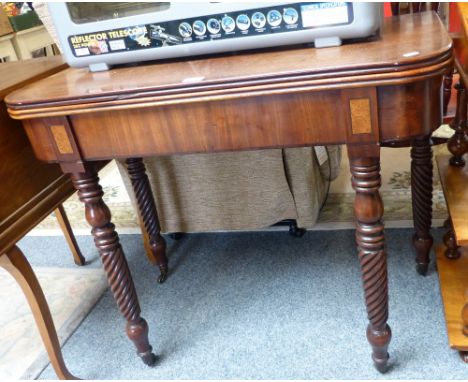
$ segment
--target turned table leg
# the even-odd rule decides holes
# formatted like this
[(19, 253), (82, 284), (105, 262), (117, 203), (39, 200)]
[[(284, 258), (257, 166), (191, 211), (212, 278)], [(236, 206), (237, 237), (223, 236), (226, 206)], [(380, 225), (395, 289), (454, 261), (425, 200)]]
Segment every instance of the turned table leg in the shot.
[(413, 236), (413, 245), (417, 253), (416, 258), (417, 272), (422, 275), (426, 275), (430, 261), (429, 254), (433, 244), (433, 238), (430, 233), (432, 218), (433, 169), (432, 152), (430, 136), (413, 139), (411, 153), (411, 188), (413, 217), (415, 232)]
[(111, 220), (111, 214), (107, 206), (102, 199), (103, 193), (98, 177), (94, 169), (87, 167), (85, 172), (72, 174), (73, 183), (78, 192), (79, 199), (85, 204), (86, 218), (92, 229), (95, 244), (99, 252), (112, 292), (120, 310), (127, 321), (126, 329), (127, 335), (133, 342), (137, 349), (137, 353), (145, 364), (152, 366), (157, 361), (148, 340), (148, 326), (146, 322), (140, 315), (140, 306), (135, 288), (127, 262), (119, 241), (119, 237)]
[(448, 105), (450, 101), (452, 88), (453, 78), (453, 71), (454, 73), (453, 67), (449, 72), (449, 73), (444, 76), (443, 89), (443, 115), (445, 116), (447, 113), (448, 109)]
[(369, 322), (367, 330), (367, 338), (372, 347), (372, 357), (375, 367), (381, 372), (386, 372), (389, 355), (387, 351), (391, 338), (391, 330), (387, 323), (388, 313), (387, 258), (384, 236), (384, 226), (382, 221), (383, 211), (383, 204), (379, 192), (379, 188), (381, 184), (380, 171), (380, 147), (372, 145), (362, 145), (360, 146), (348, 146), (348, 152), (352, 177), (352, 184), (356, 193), (354, 205), (356, 224), (356, 238), (358, 246), (358, 254), (361, 267), (365, 299)]
[(448, 149), (453, 155), (450, 159), (450, 164), (456, 166), (462, 166), (466, 163), (462, 156), (468, 151), (468, 140), (466, 135), (467, 123), (467, 98), (466, 89), (462, 81), (456, 85), (457, 93), (456, 115), (450, 125), (450, 127), (455, 130), (455, 134), (448, 140), (447, 145)]
[(65, 380), (76, 379), (68, 370), (64, 362), (59, 342), (52, 317), (46, 300), (41, 287), (29, 263), (19, 248), (15, 245), (7, 252), (0, 256), (0, 265), (12, 275), (18, 283), (22, 290), (29, 304), (44, 344), (46, 348), (50, 361), (58, 377)]
[(456, 238), (452, 222), (450, 217), (444, 222), (444, 226), (447, 230), (443, 237), (443, 241), (446, 247), (446, 249), (444, 253), (446, 257), (453, 260), (459, 258), (461, 255), (460, 247), (456, 244)]
[[(463, 325), (463, 334), (468, 337), (468, 289), (465, 293), (465, 301), (467, 301), (464, 306), (461, 314)], [(460, 355), (462, 359), (465, 363), (468, 363), (468, 351), (460, 351)]]
[(144, 224), (154, 258), (153, 262), (157, 264), (160, 270), (160, 275), (158, 279), (158, 283), (162, 283), (166, 280), (168, 273), (168, 261), (166, 255), (166, 243), (160, 232), (160, 227), (159, 220), (150, 184), (147, 176), (145, 167), (142, 158), (130, 158), (126, 160), (127, 168), (139, 210), (140, 215)]

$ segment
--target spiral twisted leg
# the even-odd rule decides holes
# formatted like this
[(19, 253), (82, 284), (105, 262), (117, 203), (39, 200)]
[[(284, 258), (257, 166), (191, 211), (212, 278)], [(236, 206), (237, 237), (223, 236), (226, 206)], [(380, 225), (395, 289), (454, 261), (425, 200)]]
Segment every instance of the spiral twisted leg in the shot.
[(374, 152), (375, 156), (362, 158), (354, 151), (349, 150), (350, 164), (352, 176), (352, 185), (356, 192), (354, 207), (356, 220), (356, 238), (358, 246), (358, 255), (361, 268), (365, 299), (369, 322), (367, 330), (367, 338), (373, 349), (372, 359), (376, 368), (381, 372), (386, 372), (389, 355), (387, 351), (391, 336), (391, 328), (387, 325), (388, 311), (387, 262), (384, 235), (384, 226), (381, 220), (383, 213), (383, 204), (379, 192), (379, 188), (381, 184), (380, 173), (379, 154)]
[(128, 336), (134, 343), (137, 349), (137, 353), (146, 365), (153, 365), (156, 359), (148, 340), (148, 327), (146, 322), (140, 315), (140, 306), (129, 268), (119, 241), (119, 238), (114, 226), (111, 222), (111, 215), (109, 209), (102, 199), (103, 193), (97, 174), (93, 169), (87, 168), (86, 173), (77, 173), (72, 175), (73, 183), (78, 192), (79, 199), (85, 204), (86, 219), (91, 226), (95, 244), (99, 252), (113, 295), (122, 314), (127, 321), (126, 331)]
[(126, 162), (128, 172), (138, 206), (140, 215), (143, 221), (149, 240), (150, 246), (155, 260), (161, 272), (157, 282), (161, 283), (166, 280), (168, 273), (168, 263), (166, 255), (166, 243), (160, 232), (160, 225), (156, 207), (144, 164), (142, 158), (128, 158)]
[(417, 270), (419, 274), (426, 275), (430, 259), (429, 254), (433, 244), (433, 238), (430, 233), (432, 218), (433, 167), (432, 156), (432, 152), (430, 136), (413, 139), (411, 153), (412, 162), (411, 163), (411, 180), (412, 202), (413, 218), (415, 230), (413, 237), (413, 245), (417, 253), (416, 258)]

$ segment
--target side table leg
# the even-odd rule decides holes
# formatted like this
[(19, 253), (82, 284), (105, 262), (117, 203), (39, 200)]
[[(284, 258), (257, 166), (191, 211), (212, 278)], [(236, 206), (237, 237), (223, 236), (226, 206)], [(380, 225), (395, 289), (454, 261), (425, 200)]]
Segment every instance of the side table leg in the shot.
[(76, 265), (83, 266), (87, 263), (78, 245), (69, 221), (65, 210), (63, 204), (60, 204), (54, 211), (57, 220), (60, 226), (66, 240), (71, 251), (73, 255), (74, 261)]
[(86, 218), (92, 229), (95, 244), (99, 252), (112, 292), (120, 310), (127, 321), (126, 329), (127, 335), (133, 342), (137, 349), (137, 353), (146, 365), (153, 366), (156, 360), (148, 340), (148, 326), (146, 322), (140, 315), (140, 306), (135, 288), (127, 262), (119, 241), (119, 237), (111, 220), (111, 214), (107, 206), (102, 199), (103, 193), (98, 177), (94, 169), (88, 166), (85, 173), (72, 173), (72, 179), (80, 200), (85, 204)]
[(444, 117), (447, 112), (449, 101), (450, 103), (451, 94), (453, 79), (453, 67), (448, 74), (444, 76), (443, 89), (443, 113)]
[(167, 279), (168, 271), (168, 261), (166, 255), (166, 243), (160, 232), (160, 227), (159, 220), (150, 184), (147, 176), (145, 167), (142, 158), (128, 158), (126, 162), (128, 172), (138, 206), (140, 215), (143, 221), (149, 240), (150, 245), (155, 261), (159, 267), (160, 271), (160, 275), (158, 279), (158, 283), (162, 283)]
[(12, 275), (18, 283), (22, 290), (29, 304), (50, 360), (55, 372), (60, 379), (68, 380), (77, 379), (68, 370), (64, 362), (59, 342), (52, 317), (46, 300), (41, 287), (29, 263), (20, 249), (16, 245), (7, 252), (0, 256), (0, 265)]
[(415, 232), (413, 236), (413, 245), (417, 253), (416, 258), (417, 272), (422, 275), (426, 275), (430, 259), (429, 255), (433, 244), (433, 238), (430, 233), (432, 218), (433, 169), (431, 141), (430, 136), (413, 139), (411, 153), (411, 189), (413, 217)]
[(464, 166), (465, 162), (463, 156), (468, 150), (468, 140), (466, 135), (467, 125), (467, 95), (465, 86), (461, 80), (456, 86), (457, 92), (456, 114), (453, 120), (450, 124), (450, 127), (455, 130), (455, 134), (447, 141), (447, 148), (453, 155), (450, 159), (450, 164), (454, 166)]
[(389, 357), (387, 350), (391, 339), (391, 330), (387, 323), (388, 315), (388, 292), (387, 269), (387, 256), (385, 247), (384, 226), (381, 220), (383, 213), (383, 204), (379, 192), (381, 184), (380, 171), (380, 147), (373, 145), (361, 145), (357, 146), (348, 146), (348, 152), (352, 177), (352, 185), (356, 192), (354, 205), (356, 222), (356, 238), (358, 246), (358, 254), (361, 267), (365, 299), (369, 322), (367, 330), (367, 338), (373, 349), (372, 358), (378, 371), (383, 372), (387, 371), (387, 364)]
[[(462, 310), (461, 317), (462, 317), (463, 327), (463, 334), (468, 337), (468, 302), (466, 302)], [(465, 363), (468, 363), (468, 352), (466, 351), (460, 351), (460, 355), (462, 359)], [(468, 301), (468, 289), (465, 293), (465, 301)]]
[(447, 258), (452, 260), (457, 259), (461, 256), (460, 248), (457, 244), (452, 222), (450, 217), (444, 222), (444, 226), (447, 230), (443, 237), (443, 241), (446, 247), (446, 249), (444, 253)]
[(466, 351), (459, 351), (459, 354), (463, 362), (468, 363), (468, 352)]

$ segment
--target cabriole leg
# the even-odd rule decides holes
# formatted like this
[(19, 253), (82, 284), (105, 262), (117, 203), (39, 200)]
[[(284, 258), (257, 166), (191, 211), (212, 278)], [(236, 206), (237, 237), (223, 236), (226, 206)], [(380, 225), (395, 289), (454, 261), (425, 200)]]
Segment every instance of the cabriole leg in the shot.
[(168, 271), (168, 261), (166, 255), (166, 243), (160, 232), (159, 218), (157, 212), (150, 184), (147, 176), (145, 167), (142, 158), (128, 158), (126, 162), (128, 172), (132, 185), (141, 218), (144, 224), (154, 258), (153, 262), (156, 262), (160, 270), (160, 275), (158, 279), (158, 283), (162, 283), (167, 279)]
[(413, 245), (417, 253), (416, 258), (417, 272), (422, 275), (426, 275), (430, 259), (429, 255), (433, 244), (433, 238), (430, 233), (432, 217), (433, 168), (431, 141), (430, 136), (420, 138), (416, 138), (412, 143), (411, 154), (411, 188), (413, 217), (415, 232), (413, 236)]
[(352, 185), (356, 192), (354, 207), (356, 222), (356, 238), (358, 246), (358, 254), (361, 267), (365, 299), (369, 322), (367, 330), (367, 338), (372, 347), (372, 358), (378, 371), (383, 372), (387, 371), (387, 364), (389, 357), (387, 350), (391, 337), (391, 328), (387, 325), (388, 313), (387, 259), (384, 236), (384, 226), (381, 220), (383, 215), (383, 204), (379, 192), (379, 188), (381, 184), (380, 171), (380, 147), (372, 145), (362, 145), (358, 147), (348, 146), (348, 150), (352, 177)]
[(59, 342), (52, 317), (46, 300), (41, 287), (29, 263), (19, 248), (15, 246), (7, 252), (0, 256), (0, 266), (9, 272), (19, 284), (29, 304), (50, 360), (55, 372), (59, 378), (65, 380), (78, 379), (69, 372), (64, 362)]
[(109, 209), (102, 199), (103, 193), (98, 177), (94, 169), (89, 166), (84, 173), (72, 173), (72, 179), (80, 200), (85, 204), (86, 218), (92, 229), (95, 244), (98, 250), (105, 269), (111, 290), (121, 312), (127, 321), (126, 330), (128, 336), (136, 346), (138, 354), (145, 364), (152, 366), (156, 359), (148, 340), (148, 326), (145, 320), (140, 316), (141, 312), (137, 295), (127, 262), (119, 241), (119, 237), (111, 220), (111, 215)]

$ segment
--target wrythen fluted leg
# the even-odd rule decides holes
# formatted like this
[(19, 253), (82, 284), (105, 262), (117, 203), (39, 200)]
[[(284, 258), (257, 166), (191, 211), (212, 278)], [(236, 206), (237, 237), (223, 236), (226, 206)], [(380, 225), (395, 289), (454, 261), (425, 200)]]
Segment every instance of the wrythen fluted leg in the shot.
[(92, 229), (95, 244), (98, 250), (106, 272), (111, 290), (121, 312), (127, 321), (126, 332), (137, 348), (137, 353), (146, 365), (153, 365), (156, 359), (148, 340), (148, 326), (146, 322), (140, 315), (140, 306), (135, 288), (126, 259), (120, 244), (118, 235), (111, 221), (111, 215), (109, 209), (102, 199), (103, 193), (97, 173), (89, 166), (85, 173), (77, 173), (72, 175), (72, 179), (80, 200), (85, 204), (86, 218)]
[(168, 273), (168, 263), (166, 255), (166, 243), (160, 232), (160, 227), (159, 220), (150, 184), (147, 176), (145, 167), (142, 158), (128, 158), (126, 162), (128, 172), (138, 206), (140, 215), (145, 227), (149, 240), (154, 259), (160, 270), (160, 275), (157, 282), (161, 283), (166, 280)]
[(426, 275), (430, 259), (429, 255), (433, 244), (433, 238), (430, 233), (432, 218), (433, 171), (432, 152), (430, 136), (413, 139), (411, 153), (412, 162), (411, 163), (411, 183), (412, 203), (413, 217), (415, 232), (413, 236), (413, 244), (417, 253), (416, 258), (417, 270), (419, 274)]
[(0, 266), (7, 270), (15, 279), (21, 288), (30, 306), (40, 334), (48, 354), (51, 363), (58, 377), (65, 380), (76, 379), (68, 370), (64, 362), (59, 342), (52, 317), (46, 300), (41, 287), (29, 263), (19, 248), (16, 245), (4, 254), (0, 254)]
[(367, 330), (367, 338), (373, 349), (372, 358), (377, 369), (381, 372), (386, 372), (389, 355), (387, 351), (391, 336), (391, 328), (387, 325), (388, 311), (387, 260), (384, 236), (384, 226), (381, 220), (383, 213), (383, 204), (379, 192), (379, 188), (381, 184), (380, 171), (380, 151), (378, 147), (365, 145), (360, 147), (348, 147), (352, 177), (352, 185), (356, 192), (354, 207), (356, 222), (356, 238), (358, 246), (358, 254), (361, 267), (365, 299), (369, 322)]

